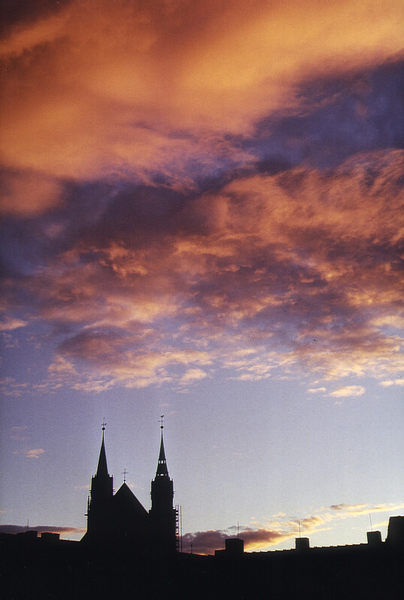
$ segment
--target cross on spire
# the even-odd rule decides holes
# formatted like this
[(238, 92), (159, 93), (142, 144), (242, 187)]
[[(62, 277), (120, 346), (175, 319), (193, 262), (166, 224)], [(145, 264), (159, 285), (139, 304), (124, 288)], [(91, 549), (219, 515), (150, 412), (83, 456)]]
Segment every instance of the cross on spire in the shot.
[(104, 433), (105, 429), (105, 428), (107, 424), (105, 421), (105, 417), (103, 419), (102, 426), (102, 430)]
[(161, 415), (159, 420), (160, 424), (160, 429), (163, 430), (164, 428), (164, 415)]

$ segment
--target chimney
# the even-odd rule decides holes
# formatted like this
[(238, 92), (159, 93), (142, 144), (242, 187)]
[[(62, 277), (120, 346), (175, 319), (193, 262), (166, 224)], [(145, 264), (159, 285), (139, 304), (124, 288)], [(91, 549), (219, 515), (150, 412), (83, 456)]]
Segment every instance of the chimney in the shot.
[(369, 546), (376, 546), (382, 543), (381, 532), (379, 531), (369, 531), (371, 532), (367, 532), (367, 541)]
[(309, 550), (310, 546), (310, 542), (309, 538), (305, 537), (301, 538), (295, 538), (295, 547), (296, 551), (300, 552)]

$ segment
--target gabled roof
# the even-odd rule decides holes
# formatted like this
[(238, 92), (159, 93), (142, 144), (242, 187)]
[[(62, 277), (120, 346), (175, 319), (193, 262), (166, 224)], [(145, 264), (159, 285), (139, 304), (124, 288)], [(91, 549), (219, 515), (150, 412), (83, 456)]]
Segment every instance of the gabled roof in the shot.
[(135, 516), (148, 516), (148, 512), (146, 510), (130, 489), (126, 483), (123, 483), (122, 485), (113, 497), (113, 502), (116, 507), (119, 506), (120, 509), (128, 513), (129, 512)]

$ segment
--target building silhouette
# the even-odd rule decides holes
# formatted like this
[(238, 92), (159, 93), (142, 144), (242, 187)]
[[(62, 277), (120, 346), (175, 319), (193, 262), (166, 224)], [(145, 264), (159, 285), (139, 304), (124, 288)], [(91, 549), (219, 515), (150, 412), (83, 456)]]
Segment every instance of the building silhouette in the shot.
[(178, 543), (177, 526), (177, 511), (173, 505), (174, 492), (172, 480), (169, 475), (165, 453), (163, 434), (163, 424), (161, 420), (161, 434), (159, 455), (155, 477), (151, 483), (151, 510), (147, 511), (133, 493), (125, 481), (114, 495), (113, 488), (113, 478), (108, 471), (104, 436), (105, 424), (102, 425), (102, 438), (96, 474), (91, 478), (91, 489), (87, 507), (87, 531), (81, 542), (96, 545), (104, 545), (109, 544), (130, 546), (133, 552), (147, 554), (151, 553), (164, 555), (176, 552)]
[(147, 511), (124, 482), (114, 495), (113, 480), (108, 471), (103, 424), (101, 445), (96, 473), (92, 478), (87, 514), (87, 532), (81, 541), (62, 540), (56, 533), (44, 532), (40, 535), (32, 528), (16, 535), (5, 533), (0, 534), (0, 592), (6, 600), (107, 600), (124, 597), (142, 600), (157, 600), (174, 597), (178, 600), (228, 600), (294, 600), (307, 597), (313, 600), (404, 600), (404, 516), (390, 516), (387, 536), (384, 542), (379, 531), (367, 532), (367, 543), (330, 547), (311, 547), (308, 537), (296, 538), (294, 549), (259, 552), (245, 552), (241, 537), (225, 539), (225, 548), (217, 550), (213, 556), (181, 552), (178, 543), (177, 512), (173, 505), (174, 489), (168, 471), (161, 422), (161, 438), (156, 473), (151, 485), (151, 509)]

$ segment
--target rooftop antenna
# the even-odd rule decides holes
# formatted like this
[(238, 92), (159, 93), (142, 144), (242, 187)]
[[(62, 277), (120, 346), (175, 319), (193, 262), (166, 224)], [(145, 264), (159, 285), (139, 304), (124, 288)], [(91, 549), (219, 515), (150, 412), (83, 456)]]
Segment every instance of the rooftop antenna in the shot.
[(299, 539), (301, 536), (301, 522), (302, 521), (298, 520), (299, 534)]
[(240, 529), (239, 522), (237, 522), (237, 538), (239, 538)]
[(373, 528), (371, 515), (369, 512), (370, 527), (371, 531), (373, 531)]

